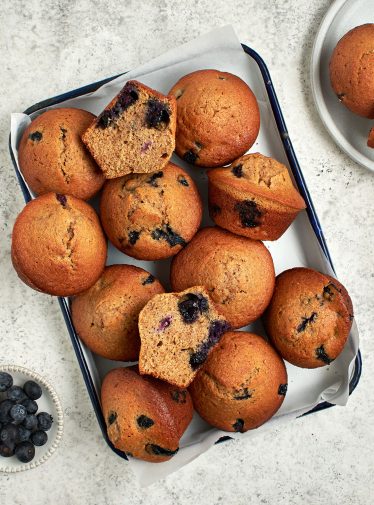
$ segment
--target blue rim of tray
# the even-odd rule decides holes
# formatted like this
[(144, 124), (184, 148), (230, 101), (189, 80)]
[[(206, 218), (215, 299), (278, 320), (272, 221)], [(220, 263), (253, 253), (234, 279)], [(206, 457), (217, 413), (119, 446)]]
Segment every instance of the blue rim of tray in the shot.
[[(334, 269), (330, 254), (315, 210), (297, 159), (290, 139), (284, 119), (270, 75), (265, 63), (258, 53), (246, 45), (242, 44), (243, 51), (255, 60), (261, 72), (279, 133), (288, 160), (299, 190), (307, 204), (307, 213), (312, 227), (323, 251), (333, 270)], [(127, 460), (129, 459), (124, 452), (116, 449), (109, 439), (107, 433), (105, 421), (102, 412), (99, 399), (85, 358), (79, 338), (75, 332), (70, 315), (68, 303), (65, 298), (59, 297), (58, 299), (79, 365), (104, 438), (112, 450), (121, 457)], [(24, 113), (29, 115), (39, 110), (94, 91), (101, 86), (126, 73), (107, 78), (42, 101), (26, 109)], [(362, 370), (362, 360), (360, 350), (358, 350), (354, 366), (354, 372), (349, 385), (349, 395), (353, 392), (359, 382)], [(29, 202), (32, 197), (18, 169), (11, 147), (11, 138), (9, 135), (9, 146), (10, 154), (25, 201)], [(303, 416), (335, 406), (329, 402), (323, 401), (307, 412)], [(228, 435), (219, 438), (216, 443), (220, 443), (233, 438)]]

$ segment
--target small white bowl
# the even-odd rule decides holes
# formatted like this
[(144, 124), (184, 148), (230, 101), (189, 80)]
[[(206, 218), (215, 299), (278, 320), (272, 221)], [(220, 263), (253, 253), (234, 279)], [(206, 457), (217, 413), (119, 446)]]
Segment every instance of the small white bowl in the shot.
[[(43, 463), (55, 452), (62, 437), (63, 431), (63, 413), (60, 401), (52, 385), (44, 378), (35, 372), (20, 366), (12, 365), (0, 365), (0, 371), (7, 372), (11, 374), (13, 378), (13, 384), (22, 387), (27, 380), (33, 380), (41, 386), (43, 393), (40, 399), (37, 400), (38, 406), (38, 412), (47, 412), (51, 414), (53, 418), (53, 423), (51, 429), (47, 432), (48, 436), (48, 442), (43, 446), (39, 447), (35, 447), (35, 458), (29, 463), (23, 464), (14, 456), (6, 458), (0, 456), (0, 472), (13, 473), (24, 471), (37, 467)], [(0, 393), (0, 401), (6, 398), (6, 393)]]

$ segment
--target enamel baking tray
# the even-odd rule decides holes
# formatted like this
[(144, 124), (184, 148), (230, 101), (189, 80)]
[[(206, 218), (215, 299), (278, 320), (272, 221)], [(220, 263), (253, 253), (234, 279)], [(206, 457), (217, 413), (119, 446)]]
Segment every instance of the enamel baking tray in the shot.
[[(294, 151), (268, 70), (263, 60), (254, 50), (249, 47), (242, 45), (246, 57), (257, 73), (262, 88), (263, 102), (270, 111), (274, 134), (282, 152), (279, 154), (289, 166), (297, 186), (307, 205), (306, 214), (303, 223), (310, 228), (310, 234), (314, 234), (322, 251), (322, 255), (327, 267), (333, 271), (333, 267), (329, 252), (314, 208)], [(113, 451), (123, 458), (128, 459), (124, 453), (114, 448), (107, 436), (105, 422), (101, 410), (98, 392), (99, 379), (96, 366), (100, 359), (91, 355), (80, 341), (73, 328), (69, 307), (69, 299), (59, 298), (60, 305), (83, 376), (94, 409), (104, 438)], [(30, 107), (24, 113), (28, 115), (34, 115), (45, 108), (57, 106), (65, 101), (81, 97), (96, 90), (120, 76), (114, 76), (40, 102)], [(361, 373), (361, 355), (358, 349), (349, 381), (349, 395), (354, 390), (359, 381)], [(16, 160), (13, 152), (10, 137), (9, 148), (14, 167), (26, 202), (30, 201), (33, 197), (19, 172)], [(321, 401), (308, 411), (302, 414), (304, 415), (334, 406), (326, 401)], [(112, 259), (109, 263), (126, 261), (131, 263), (131, 258), (125, 256), (120, 253), (115, 257), (112, 252)], [(216, 443), (232, 438), (228, 435), (220, 436), (215, 439)], [(114, 364), (100, 364), (102, 374)], [(177, 163), (183, 165), (183, 161), (178, 159)], [(95, 200), (92, 205), (97, 206)], [(284, 268), (290, 268), (292, 264)]]

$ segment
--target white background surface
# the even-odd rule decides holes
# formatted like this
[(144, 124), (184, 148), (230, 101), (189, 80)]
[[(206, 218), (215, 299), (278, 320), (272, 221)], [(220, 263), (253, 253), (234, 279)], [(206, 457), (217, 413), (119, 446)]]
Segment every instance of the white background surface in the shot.
[[(21, 475), (0, 477), (0, 502), (6, 504), (88, 503), (93, 504), (230, 504), (237, 505), (255, 503), (368, 504), (374, 492), (372, 477), (374, 468), (372, 416), (374, 383), (372, 369), (374, 296), (374, 206), (374, 176), (352, 162), (334, 145), (321, 124), (311, 99), (308, 70), (312, 42), (319, 23), (331, 2), (320, 0), (211, 2), (163, 2), (35, 1), (8, 1), (2, 2), (0, 24), (2, 76), (0, 80), (1, 112), (0, 122), (1, 134), (0, 166), (2, 239), (1, 248), (0, 361), (28, 366), (45, 375), (53, 382), (61, 398), (65, 413), (65, 432), (60, 448), (46, 465)], [(232, 23), (241, 40), (254, 47), (268, 64), (294, 146), (323, 226), (338, 275), (351, 293), (360, 331), (364, 370), (360, 385), (345, 408), (338, 407), (294, 422), (248, 441), (230, 442), (214, 448), (183, 470), (146, 489), (134, 487), (131, 469), (108, 449), (102, 438), (56, 300), (28, 289), (18, 280), (11, 266), (9, 256), (11, 227), (24, 202), (7, 152), (7, 137), (10, 110), (20, 110), (44, 98), (130, 68), (217, 26)]]

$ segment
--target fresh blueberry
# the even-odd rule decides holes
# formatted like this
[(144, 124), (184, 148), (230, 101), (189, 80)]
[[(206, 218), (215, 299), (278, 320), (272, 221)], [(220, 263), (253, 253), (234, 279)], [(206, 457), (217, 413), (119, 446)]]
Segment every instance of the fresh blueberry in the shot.
[(39, 142), (42, 138), (42, 133), (38, 131), (36, 131), (29, 134), (29, 139), (33, 141), (34, 142)]
[(38, 425), (38, 419), (36, 415), (32, 414), (27, 414), (23, 422), (23, 426), (29, 430), (33, 431), (37, 429)]
[(53, 417), (49, 414), (45, 412), (42, 412), (37, 415), (38, 423), (38, 429), (43, 431), (47, 431), (51, 428), (53, 421)]
[(175, 450), (166, 449), (155, 444), (148, 443), (147, 445), (146, 443), (145, 450), (149, 453), (155, 455), (168, 456), (172, 456), (176, 454), (178, 452), (179, 448)]
[(15, 454), (19, 461), (23, 463), (27, 463), (29, 462), (34, 458), (35, 454), (35, 449), (34, 445), (30, 442), (28, 441), (24, 441), (26, 442), (22, 442), (16, 446), (15, 450)]
[(34, 432), (31, 436), (31, 440), (34, 445), (37, 446), (41, 446), (45, 445), (48, 440), (48, 436), (46, 432), (41, 430)]
[(261, 224), (260, 220), (262, 213), (255, 202), (251, 200), (246, 200), (236, 204), (234, 208), (238, 211), (240, 220), (243, 227), (247, 227), (252, 228), (259, 226)]
[(38, 408), (36, 401), (29, 399), (31, 398), (26, 398), (26, 399), (22, 401), (22, 405), (25, 407), (28, 414), (34, 414), (37, 412)]
[(10, 447), (2, 443), (0, 443), (0, 456), (5, 457), (10, 457), (14, 455), (14, 444), (10, 446)]
[(11, 421), (10, 414), (9, 415), (10, 410), (14, 404), (14, 402), (8, 399), (4, 400), (0, 403), (0, 422), (4, 424), (5, 423), (7, 423)]
[(31, 400), (35, 400), (39, 399), (42, 395), (42, 390), (40, 386), (35, 382), (30, 380), (25, 383), (23, 389), (26, 394)]
[(140, 415), (137, 419), (137, 423), (140, 428), (147, 429), (154, 425), (154, 421), (150, 418), (145, 415)]
[(7, 395), (8, 399), (17, 403), (22, 403), (23, 400), (27, 398), (22, 388), (18, 386), (11, 386), (7, 391)]
[(148, 127), (159, 128), (165, 128), (169, 124), (170, 120), (170, 110), (168, 104), (167, 104), (155, 99), (149, 99), (147, 105), (146, 118), (146, 122)]
[(209, 308), (209, 304), (207, 299), (203, 296), (199, 294), (187, 293), (183, 298), (178, 304), (178, 308), (181, 315), (185, 323), (189, 324), (194, 322), (198, 319), (199, 315), (205, 313)]
[(24, 442), (29, 440), (31, 435), (31, 431), (22, 425), (19, 425), (18, 428), (17, 443)]
[(7, 391), (13, 384), (13, 379), (11, 375), (9, 373), (5, 372), (0, 372), (0, 393), (3, 392)]
[(25, 420), (27, 413), (26, 408), (21, 404), (14, 404), (10, 410), (10, 416), (14, 422), (15, 424), (19, 424), (23, 422)]
[(15, 425), (11, 424), (7, 424), (2, 429), (0, 435), (0, 442), (4, 443), (6, 445), (10, 446), (10, 445), (15, 443), (17, 439), (18, 433), (18, 429)]

